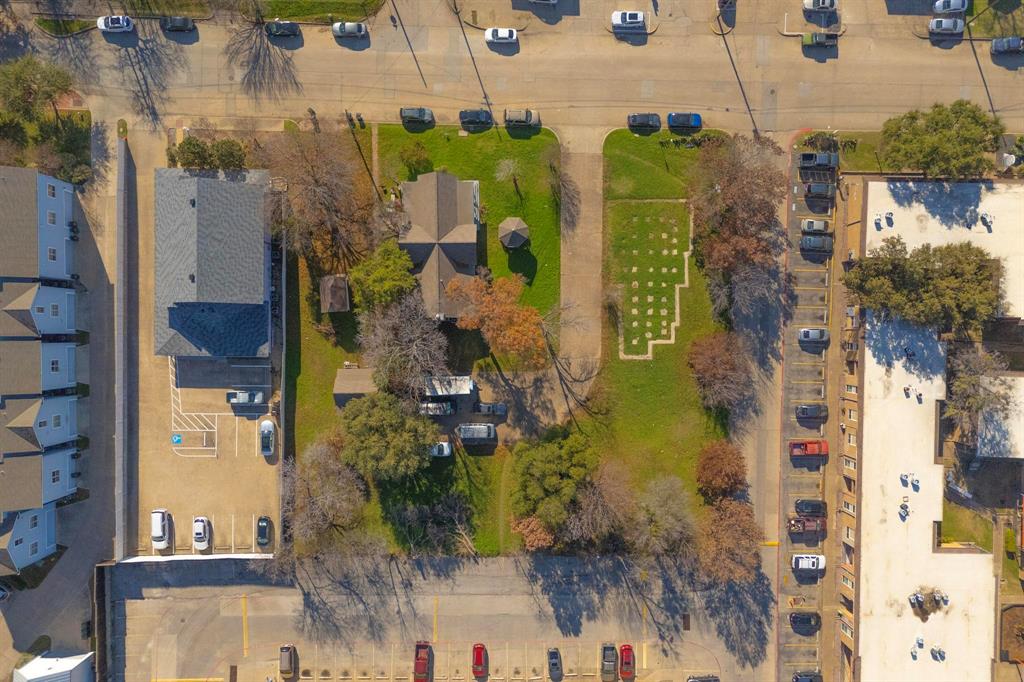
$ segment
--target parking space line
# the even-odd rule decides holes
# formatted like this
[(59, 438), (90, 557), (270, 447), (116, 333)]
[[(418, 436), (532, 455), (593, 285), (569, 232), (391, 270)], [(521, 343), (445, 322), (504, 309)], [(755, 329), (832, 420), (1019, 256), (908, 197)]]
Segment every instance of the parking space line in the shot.
[(247, 595), (243, 594), (241, 598), (242, 624), (243, 657), (248, 657), (249, 641), (249, 636), (247, 614)]
[(436, 594), (434, 598), (433, 615), (433, 624), (432, 641), (437, 641), (438, 629), (438, 614), (439, 598)]

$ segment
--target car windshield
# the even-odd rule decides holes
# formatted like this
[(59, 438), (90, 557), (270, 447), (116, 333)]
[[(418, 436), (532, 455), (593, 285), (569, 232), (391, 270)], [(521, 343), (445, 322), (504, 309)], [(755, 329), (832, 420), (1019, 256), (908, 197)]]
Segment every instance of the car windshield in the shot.
[(116, 17), (111, 17), (110, 22), (110, 26), (115, 27), (120, 27), (122, 24), (122, 19), (119, 17), (114, 16)]

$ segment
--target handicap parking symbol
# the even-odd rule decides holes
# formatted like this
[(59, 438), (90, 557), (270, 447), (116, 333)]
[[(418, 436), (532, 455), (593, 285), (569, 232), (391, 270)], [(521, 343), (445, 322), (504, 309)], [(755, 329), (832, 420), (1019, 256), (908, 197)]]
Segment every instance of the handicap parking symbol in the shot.
[(180, 445), (182, 442), (182, 435), (180, 434), (172, 434), (171, 440), (172, 444), (176, 445)]

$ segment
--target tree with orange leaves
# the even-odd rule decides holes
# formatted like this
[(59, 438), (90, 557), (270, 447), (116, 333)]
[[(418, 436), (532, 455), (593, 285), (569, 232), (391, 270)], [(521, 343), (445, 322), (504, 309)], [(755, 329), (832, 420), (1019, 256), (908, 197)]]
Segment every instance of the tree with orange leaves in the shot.
[(447, 283), (446, 291), (449, 297), (468, 306), (457, 322), (459, 329), (480, 330), (493, 352), (515, 356), (529, 362), (541, 362), (546, 350), (541, 316), (534, 307), (518, 304), (526, 282), (520, 274), (488, 281), (481, 277), (458, 277)]

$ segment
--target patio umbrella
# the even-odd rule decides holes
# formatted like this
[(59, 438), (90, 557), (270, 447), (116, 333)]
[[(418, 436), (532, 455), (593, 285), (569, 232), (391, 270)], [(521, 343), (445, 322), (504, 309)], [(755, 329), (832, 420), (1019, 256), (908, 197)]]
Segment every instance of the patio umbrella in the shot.
[(520, 217), (509, 217), (500, 223), (499, 228), (499, 236), (500, 240), (505, 247), (511, 249), (520, 247), (528, 241), (529, 237), (529, 227)]

